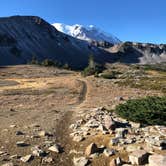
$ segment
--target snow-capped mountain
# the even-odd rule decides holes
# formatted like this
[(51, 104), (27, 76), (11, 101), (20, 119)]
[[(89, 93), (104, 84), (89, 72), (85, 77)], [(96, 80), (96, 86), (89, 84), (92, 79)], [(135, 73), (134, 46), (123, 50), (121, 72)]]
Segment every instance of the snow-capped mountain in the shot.
[(92, 25), (91, 25), (87, 27), (77, 24), (73, 25), (67, 25), (60, 23), (53, 23), (55, 24), (51, 24), (59, 31), (65, 33), (71, 36), (82, 40), (91, 41), (96, 41), (101, 42), (105, 41), (114, 44), (118, 44), (122, 42), (118, 39), (118, 38), (113, 35), (107, 33)]

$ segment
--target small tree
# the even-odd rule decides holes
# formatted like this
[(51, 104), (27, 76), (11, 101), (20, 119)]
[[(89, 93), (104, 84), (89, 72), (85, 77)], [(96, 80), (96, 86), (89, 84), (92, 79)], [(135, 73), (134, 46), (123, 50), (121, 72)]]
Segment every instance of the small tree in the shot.
[(103, 71), (104, 67), (103, 65), (100, 65), (96, 63), (95, 64), (94, 57), (93, 55), (90, 55), (89, 58), (88, 66), (86, 67), (82, 73), (83, 76), (97, 75), (99, 73)]

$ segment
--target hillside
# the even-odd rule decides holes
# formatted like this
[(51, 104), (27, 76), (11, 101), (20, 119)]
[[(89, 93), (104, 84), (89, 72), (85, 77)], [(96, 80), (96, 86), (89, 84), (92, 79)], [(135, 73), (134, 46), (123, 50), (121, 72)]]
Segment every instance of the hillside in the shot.
[(155, 63), (166, 62), (166, 45), (162, 45), (148, 44), (127, 42), (114, 45), (108, 43), (104, 41), (101, 42), (95, 41), (90, 42), (78, 39), (58, 31), (58, 30), (41, 18), (34, 16), (14, 16), (12, 17), (0, 18), (0, 66), (9, 65), (26, 64), (32, 60), (35, 57), (39, 62), (48, 59), (61, 63), (62, 65), (67, 64), (73, 69), (81, 69), (87, 66), (89, 56), (93, 54), (95, 61), (99, 63), (112, 63), (116, 62), (127, 63), (131, 64), (134, 63)]

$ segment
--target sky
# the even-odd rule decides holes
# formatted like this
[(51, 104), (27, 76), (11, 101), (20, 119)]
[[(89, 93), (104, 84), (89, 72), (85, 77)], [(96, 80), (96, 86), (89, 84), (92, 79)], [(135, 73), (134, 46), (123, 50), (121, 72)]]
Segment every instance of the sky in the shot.
[(117, 36), (120, 40), (125, 41), (150, 42), (148, 43), (166, 43), (166, 0), (0, 0), (0, 17), (3, 17), (15, 15), (32, 15), (39, 16), (43, 18), (50, 23), (61, 22), (59, 23), (71, 24), (94, 25), (100, 28), (105, 31)]

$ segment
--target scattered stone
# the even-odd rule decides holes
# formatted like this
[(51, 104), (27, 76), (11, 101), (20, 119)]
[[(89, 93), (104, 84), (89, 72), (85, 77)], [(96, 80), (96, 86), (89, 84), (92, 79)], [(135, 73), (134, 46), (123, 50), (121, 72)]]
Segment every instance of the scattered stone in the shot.
[(105, 148), (103, 154), (104, 152), (105, 156), (109, 157), (113, 155), (115, 155), (116, 151), (114, 149), (110, 149), (106, 148), (106, 150)]
[(23, 135), (25, 134), (21, 131), (16, 131), (16, 135), (18, 136), (19, 135)]
[(58, 153), (62, 152), (62, 149), (60, 145), (56, 144), (54, 145), (48, 148), (50, 149), (47, 150)]
[(9, 126), (11, 127), (9, 128), (15, 128), (17, 126), (13, 124)]
[(116, 137), (122, 138), (126, 137), (124, 136), (127, 135), (128, 131), (128, 129), (124, 128), (117, 128), (116, 131)]
[(48, 163), (52, 163), (53, 162), (53, 158), (51, 157), (44, 157), (42, 161), (43, 162)]
[(117, 158), (112, 160), (111, 161), (109, 165), (110, 166), (121, 166), (122, 165), (122, 161), (120, 157)]
[(166, 155), (153, 154), (155, 155), (151, 155), (149, 158), (149, 166), (166, 166)]
[(10, 156), (10, 159), (17, 159), (22, 158), (20, 156), (16, 154), (17, 155), (14, 155)]
[(20, 158), (21, 161), (27, 163), (25, 162), (30, 162), (33, 158), (33, 156), (31, 155), (27, 155), (25, 156)]
[(126, 151), (130, 153), (131, 152), (139, 150), (141, 150), (141, 147), (139, 146), (133, 145), (129, 145), (126, 147)]
[(3, 164), (0, 166), (13, 166), (15, 165), (11, 162)]
[(32, 153), (33, 155), (39, 157), (44, 157), (46, 154), (46, 152), (42, 150), (37, 146), (32, 148), (31, 147)]
[(76, 136), (78, 135), (74, 136), (73, 141), (78, 142), (80, 142), (84, 140), (85, 138), (81, 135)]
[(108, 115), (106, 115), (105, 118), (105, 125), (106, 129), (111, 130), (109, 129), (114, 130), (116, 129), (116, 124), (112, 117)]
[(120, 138), (118, 137), (116, 138), (112, 138), (110, 141), (110, 145), (114, 146), (117, 145), (118, 145)]
[(28, 144), (23, 141), (19, 141), (15, 144), (19, 147), (23, 147), (28, 146), (30, 145)]
[(135, 165), (133, 164), (141, 165), (149, 163), (148, 162), (148, 158), (149, 154), (144, 150), (139, 150), (135, 151), (131, 154), (129, 155), (129, 159), (132, 164)]
[(74, 156), (73, 162), (75, 166), (86, 166), (88, 164), (89, 160), (84, 157), (75, 158)]
[(86, 148), (85, 153), (86, 156), (90, 156), (90, 155), (98, 152), (98, 148), (96, 144), (94, 143), (92, 143)]
[(41, 137), (49, 136), (51, 135), (47, 132), (45, 131), (41, 131), (37, 134)]
[(8, 155), (7, 154), (7, 152), (5, 151), (0, 151), (0, 156)]

